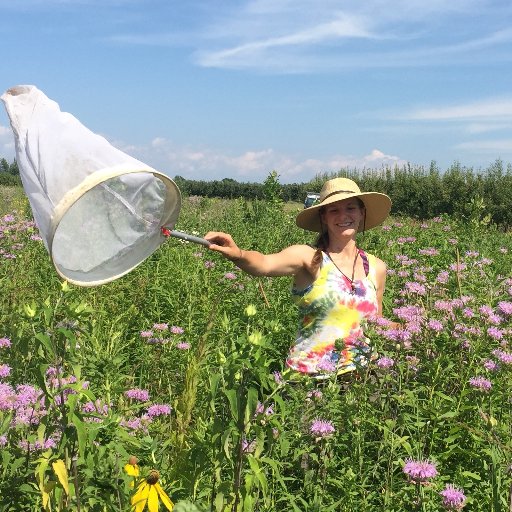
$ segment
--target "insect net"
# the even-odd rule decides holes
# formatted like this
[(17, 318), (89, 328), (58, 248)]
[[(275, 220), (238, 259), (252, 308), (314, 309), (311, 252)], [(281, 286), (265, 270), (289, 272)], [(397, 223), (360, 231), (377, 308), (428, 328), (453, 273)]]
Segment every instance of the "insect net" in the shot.
[(61, 112), (59, 105), (34, 86), (20, 85), (7, 90), (0, 98), (4, 102), (14, 134), (17, 161), (23, 185), (44, 243), (60, 276), (72, 283), (84, 286), (93, 286), (111, 281), (127, 273), (153, 253), (165, 239), (161, 232), (161, 226), (175, 225), (181, 205), (180, 192), (173, 180), (112, 146), (106, 139), (90, 131), (69, 113)]

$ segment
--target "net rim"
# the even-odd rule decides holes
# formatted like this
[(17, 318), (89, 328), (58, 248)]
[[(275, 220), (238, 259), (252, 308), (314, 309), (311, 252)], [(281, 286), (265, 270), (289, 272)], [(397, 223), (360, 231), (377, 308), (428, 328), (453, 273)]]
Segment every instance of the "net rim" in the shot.
[[(180, 191), (176, 183), (168, 175), (149, 167), (142, 167), (135, 169), (127, 169), (123, 166), (115, 166), (96, 171), (88, 176), (78, 185), (66, 193), (54, 208), (53, 214), (51, 218), (49, 235), (48, 236), (48, 251), (51, 257), (52, 262), (59, 276), (70, 283), (84, 287), (91, 287), (100, 285), (117, 279), (127, 274), (137, 266), (144, 260), (124, 271), (108, 278), (95, 281), (82, 281), (70, 278), (61, 271), (54, 258), (53, 245), (55, 234), (63, 217), (70, 208), (86, 193), (95, 187), (110, 179), (124, 175), (139, 173), (149, 173), (158, 178), (165, 184), (168, 194), (175, 193), (177, 198), (177, 205), (173, 208), (169, 208), (166, 215), (162, 220), (162, 225), (165, 226), (174, 218), (174, 224), (180, 213), (182, 200)], [(165, 241), (165, 237), (161, 235), (161, 242)]]

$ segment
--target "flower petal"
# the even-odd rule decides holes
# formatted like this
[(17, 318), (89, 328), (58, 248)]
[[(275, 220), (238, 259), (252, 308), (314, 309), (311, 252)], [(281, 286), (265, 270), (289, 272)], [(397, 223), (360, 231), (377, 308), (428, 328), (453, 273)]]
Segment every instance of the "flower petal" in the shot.
[(137, 491), (131, 500), (132, 507), (134, 507), (134, 512), (142, 512), (145, 507), (148, 498), (150, 487), (148, 483), (144, 481), (139, 486)]
[(139, 469), (138, 465), (129, 464), (129, 463), (124, 466), (125, 473), (126, 472), (129, 476), (133, 476), (138, 477), (140, 472)]
[(159, 506), (158, 493), (156, 489), (155, 488), (155, 484), (150, 484), (150, 489), (148, 499), (148, 508), (149, 512), (158, 512)]
[(165, 507), (170, 511), (172, 511), (174, 506), (173, 502), (170, 500), (168, 496), (158, 482), (155, 485), (156, 490), (157, 490), (161, 500)]

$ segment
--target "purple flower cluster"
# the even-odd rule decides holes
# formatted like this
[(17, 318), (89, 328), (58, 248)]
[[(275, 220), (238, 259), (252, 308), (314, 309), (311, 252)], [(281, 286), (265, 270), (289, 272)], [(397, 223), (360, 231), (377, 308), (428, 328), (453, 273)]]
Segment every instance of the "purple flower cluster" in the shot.
[(0, 365), (0, 378), (5, 378), (9, 376), (12, 368), (9, 365), (5, 364), (1, 364), (3, 365)]
[(415, 281), (411, 281), (413, 282), (407, 282), (405, 283), (405, 287), (406, 291), (415, 294), (423, 296), (426, 295), (427, 291), (425, 286)]
[(477, 389), (484, 391), (488, 391), (491, 389), (492, 385), (491, 381), (481, 376), (477, 376), (479, 377), (473, 377), (469, 379), (469, 381), (470, 385)]
[(147, 412), (148, 416), (152, 418), (160, 416), (165, 416), (170, 414), (171, 412), (171, 408), (169, 405), (165, 404), (154, 404), (149, 407)]
[(249, 441), (245, 438), (243, 438), (242, 441), (242, 447), (243, 453), (252, 453), (255, 451), (256, 447), (256, 440), (253, 440)]
[(379, 368), (383, 369), (387, 369), (393, 367), (395, 363), (394, 359), (384, 356), (377, 360), (376, 364)]
[(89, 422), (100, 423), (108, 416), (110, 408), (107, 404), (102, 403), (98, 398), (95, 402), (90, 401), (86, 403), (82, 406), (82, 412), (87, 415), (91, 415), (85, 417), (85, 421)]
[(311, 434), (318, 438), (322, 438), (327, 437), (331, 435), (335, 432), (335, 428), (332, 422), (320, 419), (316, 419), (311, 422), (310, 429)]
[(497, 371), (498, 369), (498, 364), (494, 361), (490, 359), (486, 359), (483, 364), (484, 368), (488, 370), (489, 371)]
[(500, 362), (505, 364), (510, 365), (512, 364), (512, 353), (500, 350), (501, 349), (497, 349), (493, 351), (493, 356), (494, 354), (496, 358), (497, 357)]
[(137, 388), (133, 388), (128, 390), (124, 393), (126, 397), (132, 400), (137, 401), (144, 402), (149, 401), (149, 392), (146, 390)]
[(1, 339), (0, 337), (0, 348), (10, 348), (11, 346), (11, 341), (10, 339), (6, 337), (2, 337)]
[(430, 319), (427, 324), (427, 327), (431, 330), (435, 331), (436, 332), (442, 332), (444, 328), (444, 326), (442, 322), (438, 320), (434, 319)]
[(284, 383), (281, 372), (277, 371), (274, 371), (273, 374), (274, 380), (276, 384), (280, 385)]
[(141, 417), (135, 417), (124, 419), (120, 421), (120, 425), (128, 430), (131, 435), (135, 435), (140, 432), (141, 433), (148, 433), (148, 426), (151, 422), (150, 417), (145, 415)]
[(498, 304), (498, 309), (502, 314), (507, 315), (507, 316), (512, 315), (512, 302), (506, 301), (500, 301)]
[(438, 249), (434, 248), (427, 248), (425, 249), (421, 249), (417, 252), (422, 255), (432, 256), (436, 256), (440, 254)]
[(50, 448), (56, 448), (57, 446), (55, 439), (51, 438), (42, 441), (38, 440), (31, 442), (27, 440), (19, 440), (18, 446), (22, 449), (32, 452), (37, 451), (46, 450)]
[(466, 501), (466, 497), (464, 494), (462, 489), (456, 487), (452, 484), (447, 484), (445, 488), (439, 493), (443, 499), (442, 504), (444, 508), (448, 510), (459, 511), (465, 506)]
[(270, 416), (274, 414), (274, 405), (272, 404), (266, 407), (262, 403), (258, 401), (257, 406), (255, 411), (255, 415), (261, 415)]
[(424, 483), (433, 478), (437, 476), (438, 473), (436, 468), (436, 464), (429, 460), (415, 460), (408, 458), (403, 468), (403, 472), (407, 475), (409, 479), (417, 483)]

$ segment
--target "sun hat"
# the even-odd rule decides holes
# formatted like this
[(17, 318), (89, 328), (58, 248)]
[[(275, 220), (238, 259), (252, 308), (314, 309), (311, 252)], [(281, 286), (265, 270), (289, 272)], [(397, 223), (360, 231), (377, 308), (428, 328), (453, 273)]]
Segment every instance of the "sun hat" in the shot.
[(386, 194), (375, 192), (361, 192), (360, 188), (354, 181), (347, 178), (335, 178), (325, 182), (321, 190), (318, 202), (300, 212), (296, 219), (297, 226), (303, 229), (316, 232), (322, 232), (322, 226), (320, 216), (320, 209), (329, 204), (342, 200), (357, 197), (364, 203), (366, 211), (365, 223), (359, 227), (359, 231), (368, 230), (382, 223), (388, 217), (391, 207), (391, 199)]

